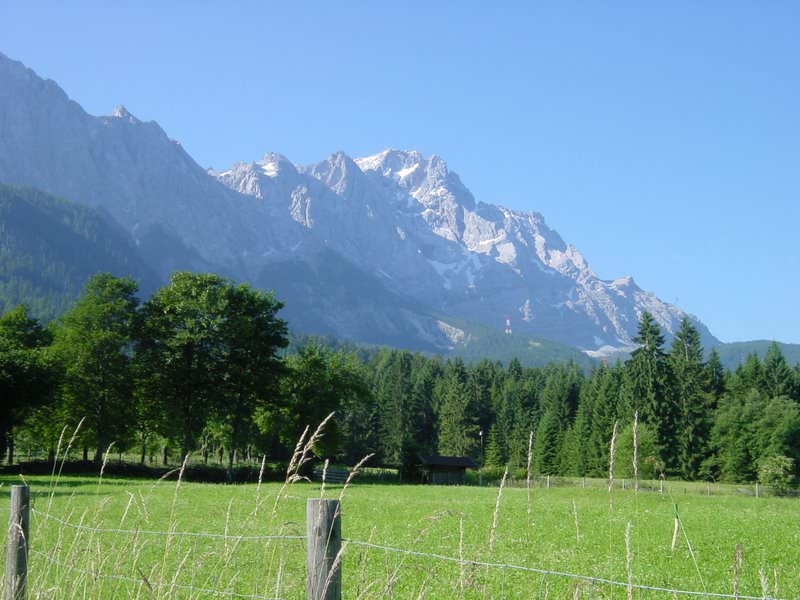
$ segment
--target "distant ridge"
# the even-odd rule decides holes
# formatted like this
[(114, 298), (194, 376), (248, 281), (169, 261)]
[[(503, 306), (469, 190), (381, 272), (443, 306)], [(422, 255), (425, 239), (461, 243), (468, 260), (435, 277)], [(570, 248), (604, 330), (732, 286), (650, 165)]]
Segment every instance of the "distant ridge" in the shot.
[[(750, 354), (755, 354), (761, 359), (763, 359), (770, 345), (775, 342), (767, 340), (755, 340), (755, 341), (723, 343), (716, 346), (715, 347), (723, 366), (729, 369), (734, 369), (740, 364), (744, 363)], [(800, 344), (790, 344), (777, 342), (782, 354), (790, 366), (800, 365)]]

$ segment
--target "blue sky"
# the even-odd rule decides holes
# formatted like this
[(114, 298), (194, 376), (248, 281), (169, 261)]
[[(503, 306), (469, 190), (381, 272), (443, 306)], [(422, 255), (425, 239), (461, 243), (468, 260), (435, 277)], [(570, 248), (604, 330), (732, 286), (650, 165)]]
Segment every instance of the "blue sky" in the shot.
[(414, 149), (443, 157), (479, 200), (542, 213), (565, 240), (580, 249), (600, 278), (632, 275), (642, 287), (700, 317), (722, 341), (769, 339), (800, 343), (797, 231), (800, 227), (800, 4), (795, 2), (541, 3), (441, 1), (367, 2), (40, 2), (0, 3), (0, 51), (58, 83), (91, 114), (107, 114), (119, 103), (143, 120), (155, 120), (203, 166), (226, 167), (236, 161), (256, 160), (267, 150), (279, 151), (298, 164), (318, 161), (337, 149), (358, 157), (388, 148)]

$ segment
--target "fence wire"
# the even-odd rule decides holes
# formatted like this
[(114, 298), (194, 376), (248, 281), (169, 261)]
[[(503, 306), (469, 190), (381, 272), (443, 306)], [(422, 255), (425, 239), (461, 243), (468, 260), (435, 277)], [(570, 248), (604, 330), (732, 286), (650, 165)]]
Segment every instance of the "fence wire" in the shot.
[(680, 590), (622, 582), (601, 578), (570, 573), (553, 571), (504, 563), (495, 563), (478, 561), (391, 547), (373, 543), (343, 538), (350, 545), (404, 555), (434, 559), (466, 566), (471, 566), (532, 573), (540, 575), (559, 577), (624, 588), (640, 591), (647, 591), (708, 598), (717, 598), (741, 600), (787, 600), (770, 596), (750, 596), (739, 594), (730, 594)]
[(225, 597), (262, 600), (285, 600), (278, 597), (272, 597), (253, 594), (243, 594), (196, 587), (185, 584), (181, 584), (174, 582), (155, 582), (142, 578), (138, 579), (114, 574), (87, 571), (71, 565), (58, 561), (47, 554), (36, 550), (30, 550), (30, 554), (41, 558), (46, 562), (74, 573), (90, 576), (95, 579), (102, 579), (136, 584), (141, 587), (154, 588), (166, 588), (199, 593), (220, 597)]
[[(676, 596), (740, 600), (788, 600), (768, 595), (756, 596), (675, 589), (618, 581), (597, 577), (530, 567), (507, 563), (488, 562), (393, 547), (365, 541), (343, 538), (344, 545), (342, 551), (349, 547), (357, 547), (389, 553), (439, 561), (464, 566), (497, 569), (502, 572), (502, 598), (506, 598), (506, 571), (512, 571), (533, 574), (625, 589), (642, 593), (653, 592)], [(30, 510), (38, 517), (74, 530), (101, 534), (144, 535), (199, 538), (239, 541), (288, 540), (294, 541), (307, 540), (305, 535), (267, 535), (245, 536), (199, 532), (168, 531), (102, 528), (73, 523), (35, 509)], [(72, 565), (61, 562), (43, 552), (31, 550), (31, 554), (64, 569), (96, 578), (125, 582), (147, 587), (171, 588), (215, 596), (264, 600), (282, 600), (279, 598), (201, 588), (175, 582), (152, 582), (144, 578), (136, 579), (120, 575), (84, 570)]]
[(107, 533), (130, 535), (153, 535), (173, 537), (190, 537), (242, 541), (279, 540), (305, 540), (306, 536), (296, 535), (264, 535), (252, 536), (219, 534), (199, 532), (191, 532), (171, 531), (111, 529), (93, 527), (81, 524), (76, 524), (65, 521), (53, 515), (39, 511), (35, 509), (31, 509), (31, 513), (41, 518), (55, 522), (61, 525), (72, 529), (96, 533), (109, 534)]

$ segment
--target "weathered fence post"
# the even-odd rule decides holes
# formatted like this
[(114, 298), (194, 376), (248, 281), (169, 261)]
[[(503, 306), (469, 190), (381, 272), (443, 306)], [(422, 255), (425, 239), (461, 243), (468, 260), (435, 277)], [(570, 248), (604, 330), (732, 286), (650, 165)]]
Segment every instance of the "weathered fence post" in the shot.
[(341, 560), (339, 554), (341, 543), (341, 525), (339, 500), (308, 498), (307, 503), (307, 565), (306, 594), (307, 600), (341, 600)]
[(5, 600), (24, 600), (26, 594), (28, 549), (29, 545), (29, 515), (30, 495), (29, 486), (15, 485), (11, 489), (11, 498), (7, 540), (7, 549), (5, 579)]

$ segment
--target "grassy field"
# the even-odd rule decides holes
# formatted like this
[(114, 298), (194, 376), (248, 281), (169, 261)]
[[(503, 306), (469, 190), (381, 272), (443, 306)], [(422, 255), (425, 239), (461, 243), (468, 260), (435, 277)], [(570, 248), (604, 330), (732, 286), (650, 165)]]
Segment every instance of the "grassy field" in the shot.
[[(651, 587), (729, 594), (734, 591), (734, 557), (738, 543), (743, 551), (738, 571), (738, 592), (744, 596), (796, 598), (800, 592), (800, 505), (797, 500), (734, 495), (708, 496), (698, 493), (656, 492), (608, 491), (599, 487), (561, 487), (532, 489), (529, 515), (526, 488), (504, 488), (496, 514), (498, 488), (377, 485), (353, 484), (342, 498), (342, 531), (347, 543), (343, 552), (343, 598), (627, 598), (627, 588), (555, 575), (475, 565), (366, 547), (362, 542), (473, 561), (521, 566), (625, 582)], [(283, 488), (277, 484), (232, 486), (103, 478), (62, 477), (58, 482), (41, 476), (28, 481), (32, 488), (30, 598), (202, 598), (227, 597), (304, 598), (305, 548), (304, 539), (250, 539), (254, 536), (304, 536), (306, 497), (339, 497), (342, 487), (300, 483)], [(20, 480), (5, 477), (0, 488), (0, 514), (7, 515), (9, 485)], [(675, 503), (683, 525), (676, 548), (672, 550)], [(674, 594), (634, 589), (634, 598), (674, 598)], [(628, 524), (630, 560), (625, 559)], [(184, 535), (188, 533), (212, 534), (217, 537)]]

